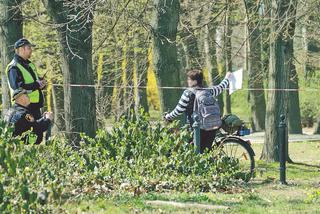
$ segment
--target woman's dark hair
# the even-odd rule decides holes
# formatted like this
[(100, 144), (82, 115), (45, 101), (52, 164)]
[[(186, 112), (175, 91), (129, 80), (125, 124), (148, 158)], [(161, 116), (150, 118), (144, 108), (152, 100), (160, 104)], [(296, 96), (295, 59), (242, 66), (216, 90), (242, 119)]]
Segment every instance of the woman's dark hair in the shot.
[(188, 71), (187, 76), (188, 77), (192, 80), (196, 80), (197, 81), (197, 85), (200, 86), (204, 85), (203, 84), (203, 75), (202, 71), (198, 70), (194, 69), (196, 70), (192, 70)]

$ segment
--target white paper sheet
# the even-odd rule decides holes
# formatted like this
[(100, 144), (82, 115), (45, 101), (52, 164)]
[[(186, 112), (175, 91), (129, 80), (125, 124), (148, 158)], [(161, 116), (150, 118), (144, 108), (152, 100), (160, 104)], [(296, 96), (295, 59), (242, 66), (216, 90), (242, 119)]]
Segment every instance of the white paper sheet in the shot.
[(229, 78), (229, 93), (230, 95), (237, 90), (242, 89), (243, 75), (243, 70), (242, 68), (234, 72), (232, 72), (232, 74)]

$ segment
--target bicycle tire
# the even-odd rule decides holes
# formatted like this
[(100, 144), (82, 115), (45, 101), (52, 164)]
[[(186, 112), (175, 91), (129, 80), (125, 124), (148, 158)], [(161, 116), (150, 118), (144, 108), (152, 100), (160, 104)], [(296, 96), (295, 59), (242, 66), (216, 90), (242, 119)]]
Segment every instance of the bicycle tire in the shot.
[[(249, 157), (250, 166), (249, 167), (246, 171), (244, 169), (241, 175), (239, 173), (239, 177), (243, 180), (247, 182), (254, 176), (255, 162), (254, 158), (255, 154), (251, 146), (247, 142), (240, 138), (236, 137), (228, 137), (222, 141), (219, 147), (220, 147), (226, 156), (234, 159), (238, 159), (239, 163), (239, 165), (241, 165), (240, 161), (244, 159), (248, 158)], [(237, 146), (241, 147), (243, 151), (237, 152), (237, 147), (235, 151), (231, 150), (231, 154), (226, 148), (231, 145)], [(245, 153), (240, 153), (244, 151), (247, 152)], [(246, 154), (249, 156), (247, 157)], [(238, 156), (240, 157), (235, 157)]]

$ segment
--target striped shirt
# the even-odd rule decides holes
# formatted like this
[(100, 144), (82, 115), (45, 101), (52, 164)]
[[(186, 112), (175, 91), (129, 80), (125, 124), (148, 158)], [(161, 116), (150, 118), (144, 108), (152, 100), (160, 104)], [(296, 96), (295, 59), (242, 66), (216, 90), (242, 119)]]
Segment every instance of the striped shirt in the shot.
[[(165, 119), (169, 120), (173, 120), (184, 112), (186, 112), (188, 118), (191, 117), (191, 116), (193, 112), (193, 107), (195, 95), (194, 94), (190, 89), (186, 89), (183, 93), (177, 105), (173, 111), (165, 115)], [(228, 79), (224, 79), (219, 85), (214, 86), (210, 89), (209, 89), (213, 96), (215, 97), (222, 93), (222, 91), (228, 87), (229, 86), (229, 82)]]

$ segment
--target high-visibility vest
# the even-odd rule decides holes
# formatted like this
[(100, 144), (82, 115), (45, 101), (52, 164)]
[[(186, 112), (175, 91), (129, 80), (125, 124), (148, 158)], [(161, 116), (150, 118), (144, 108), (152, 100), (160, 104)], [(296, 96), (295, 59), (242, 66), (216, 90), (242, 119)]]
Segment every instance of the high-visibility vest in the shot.
[[(17, 68), (19, 69), (22, 74), (23, 78), (25, 84), (28, 84), (36, 82), (39, 78), (37, 73), (35, 65), (33, 63), (29, 63), (29, 65), (34, 73), (36, 78), (36, 80), (34, 80), (30, 72), (26, 69), (19, 63), (16, 63)], [(28, 95), (30, 99), (30, 103), (39, 103), (40, 101), (40, 94), (39, 90), (35, 90), (28, 94)], [(9, 68), (9, 67), (13, 65), (14, 64), (14, 60), (12, 60), (8, 65), (6, 69), (6, 73), (8, 76)], [(9, 87), (10, 89), (11, 97), (13, 97), (13, 89), (10, 87)], [(10, 84), (8, 85), (10, 86)]]

